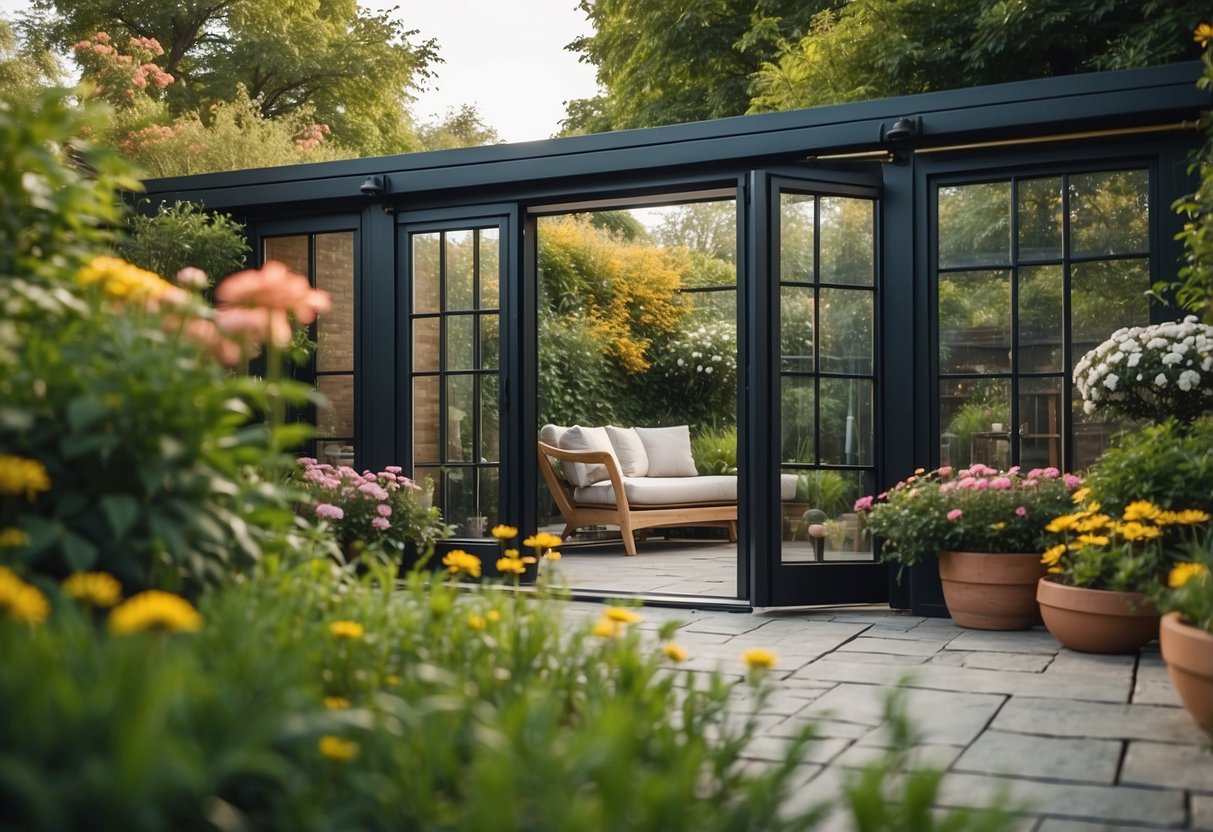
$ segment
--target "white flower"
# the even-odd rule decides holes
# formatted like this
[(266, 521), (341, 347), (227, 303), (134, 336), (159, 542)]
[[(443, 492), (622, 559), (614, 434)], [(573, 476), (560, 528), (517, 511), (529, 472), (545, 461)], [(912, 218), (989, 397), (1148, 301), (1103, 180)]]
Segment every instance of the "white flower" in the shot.
[(1124, 353), (1117, 351), (1111, 355), (1108, 359), (1108, 364), (1115, 364), (1120, 362), (1124, 357)]
[(697, 366), (697, 372), (703, 372), (704, 368), (702, 364), (698, 365)]
[(1161, 349), (1169, 345), (1166, 339), (1159, 337), (1153, 337), (1144, 345), (1150, 349)]
[(1096, 405), (1094, 401), (1088, 400), (1083, 403), (1083, 409), (1084, 413), (1088, 414), (1092, 414), (1096, 409)]
[(712, 373), (714, 368), (710, 366), (706, 367), (705, 372), (706, 374), (710, 374)]
[(1140, 361), (1141, 357), (1141, 352), (1132, 352), (1128, 357), (1127, 363), (1127, 367), (1132, 368), (1136, 367)]
[(1154, 385), (1158, 387), (1165, 387), (1167, 384), (1167, 379), (1164, 373), (1159, 373), (1154, 380)]
[(677, 366), (681, 367), (684, 366), (684, 361), (682, 358), (678, 358), (680, 359), (677, 359)]
[(1213, 355), (1205, 358), (1201, 365), (1201, 369), (1206, 372), (1213, 368)]
[(1110, 372), (1103, 382), (1104, 386), (1111, 390), (1115, 390), (1118, 382), (1119, 382), (1119, 376)]
[(1161, 361), (1164, 366), (1172, 366), (1179, 363), (1183, 358), (1181, 354), (1173, 352), (1169, 352), (1162, 357)]
[(1199, 386), (1200, 380), (1200, 374), (1192, 370), (1185, 370), (1180, 375), (1176, 383), (1182, 391), (1188, 391), (1195, 387)]

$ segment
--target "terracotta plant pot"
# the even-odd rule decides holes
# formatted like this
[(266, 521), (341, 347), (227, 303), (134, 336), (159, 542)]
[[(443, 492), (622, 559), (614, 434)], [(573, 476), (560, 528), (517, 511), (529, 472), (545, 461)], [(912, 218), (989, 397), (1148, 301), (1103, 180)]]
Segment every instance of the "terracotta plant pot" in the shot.
[(1132, 654), (1159, 634), (1159, 612), (1143, 593), (1073, 587), (1043, 577), (1038, 583), (1037, 596), (1045, 626), (1056, 639), (1068, 648), (1084, 652), (1115, 654)]
[(939, 572), (944, 599), (949, 614), (958, 626), (988, 630), (1028, 630), (1042, 620), (1036, 598), (1037, 584), (1047, 571), (1039, 553), (1021, 553), (1005, 554), (944, 551), (938, 555)]
[(1182, 702), (1201, 728), (1213, 736), (1213, 636), (1201, 629), (1184, 623), (1176, 611), (1162, 616), (1159, 635), (1161, 652), (1173, 684)]

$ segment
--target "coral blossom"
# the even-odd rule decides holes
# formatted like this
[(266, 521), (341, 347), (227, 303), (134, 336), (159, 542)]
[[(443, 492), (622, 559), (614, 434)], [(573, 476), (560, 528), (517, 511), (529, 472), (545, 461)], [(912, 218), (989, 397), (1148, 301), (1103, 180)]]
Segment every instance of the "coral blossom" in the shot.
[(312, 324), (317, 316), (331, 310), (331, 298), (328, 292), (312, 288), (307, 278), (290, 271), (282, 262), (270, 260), (260, 269), (245, 270), (229, 276), (215, 289), (215, 297), (220, 306), (215, 316), (219, 328), (228, 333), (242, 335), (254, 341), (271, 343), (281, 348), (291, 341), (292, 331), (288, 315), (301, 324)]

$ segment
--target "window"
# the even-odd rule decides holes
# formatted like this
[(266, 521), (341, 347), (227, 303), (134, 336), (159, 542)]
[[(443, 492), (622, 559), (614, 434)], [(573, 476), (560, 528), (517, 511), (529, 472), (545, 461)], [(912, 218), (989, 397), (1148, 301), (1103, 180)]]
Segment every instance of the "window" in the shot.
[(940, 450), (941, 465), (965, 466), (978, 462), (993, 466), (1085, 468), (1098, 456), (1118, 426), (1084, 415), (1072, 384), (1072, 369), (1083, 354), (1123, 326), (1148, 324), (1150, 312), (1146, 291), (1150, 288), (1149, 173), (1143, 168), (1040, 177), (1013, 177), (996, 181), (940, 186), (937, 191), (937, 296)]

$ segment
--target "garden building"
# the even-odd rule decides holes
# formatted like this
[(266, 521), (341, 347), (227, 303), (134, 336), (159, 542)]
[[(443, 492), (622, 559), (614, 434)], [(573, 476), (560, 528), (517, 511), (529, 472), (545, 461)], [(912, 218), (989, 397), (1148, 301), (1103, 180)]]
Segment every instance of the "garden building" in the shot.
[(881, 601), (942, 614), (936, 587), (917, 573), (898, 583), (879, 562), (849, 506), (923, 466), (983, 464), (1080, 470), (1096, 458), (1117, 426), (1083, 416), (1070, 378), (1077, 359), (1120, 326), (1172, 319), (1177, 313), (1147, 299), (1151, 284), (1173, 278), (1181, 251), (1173, 202), (1195, 186), (1188, 168), (1209, 96), (1195, 87), (1201, 66), (1195, 63), (1048, 79), (602, 135), (150, 181), (151, 204), (189, 200), (247, 221), (255, 263), (279, 259), (333, 294), (333, 310), (316, 322), (311, 377), (332, 406), (316, 414), (315, 456), (376, 470), (392, 463), (436, 484), (435, 498), (456, 532), (452, 545), (491, 553), (493, 524), (560, 530), (565, 523), (543, 474), (537, 443), (543, 425), (689, 426), (685, 432), (638, 434), (647, 453), (679, 457), (689, 436), (701, 476), (738, 475), (723, 503), (736, 502), (736, 543), (718, 522), (673, 529), (627, 558), (609, 526), (593, 522), (566, 545), (564, 562), (579, 592), (639, 592), (650, 600), (763, 607)]

